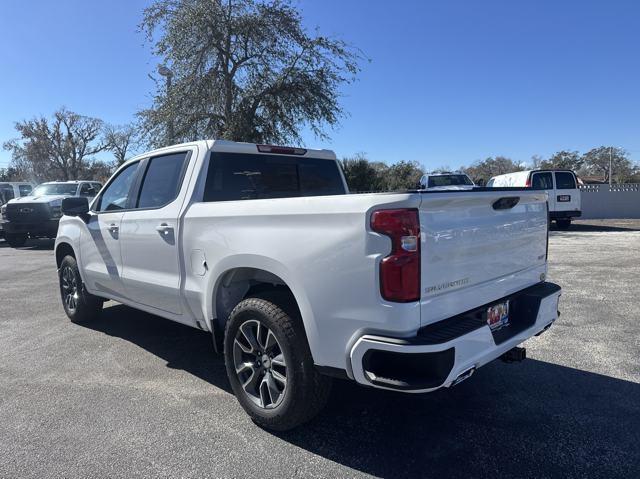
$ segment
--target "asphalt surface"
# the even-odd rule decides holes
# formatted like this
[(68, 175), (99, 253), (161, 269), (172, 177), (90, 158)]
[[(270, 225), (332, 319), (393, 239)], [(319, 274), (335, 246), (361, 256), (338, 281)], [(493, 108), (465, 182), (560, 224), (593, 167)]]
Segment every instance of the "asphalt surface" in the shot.
[(86, 327), (69, 323), (60, 304), (51, 242), (35, 242), (17, 251), (0, 242), (0, 477), (318, 477), (395, 476), (454, 477), (640, 477), (640, 221), (583, 222), (568, 232), (552, 232), (550, 244), (550, 279), (562, 285), (561, 318), (547, 333), (526, 343), (529, 359), (519, 364), (491, 363), (456, 388), (418, 396), (369, 390), (344, 381), (337, 381), (328, 407), (314, 422), (282, 435), (264, 431), (250, 421), (231, 394), (221, 359), (212, 354), (209, 335), (114, 303), (108, 303), (100, 320)]

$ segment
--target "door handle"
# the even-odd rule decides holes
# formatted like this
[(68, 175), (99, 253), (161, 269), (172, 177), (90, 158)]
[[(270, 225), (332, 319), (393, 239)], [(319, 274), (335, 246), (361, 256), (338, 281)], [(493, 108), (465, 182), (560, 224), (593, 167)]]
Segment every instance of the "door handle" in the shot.
[(112, 233), (117, 233), (119, 229), (119, 227), (115, 224), (113, 223), (109, 225), (108, 230)]
[(169, 232), (173, 230), (173, 226), (170, 225), (166, 223), (162, 223), (156, 227), (156, 230), (161, 233), (165, 235), (169, 234)]

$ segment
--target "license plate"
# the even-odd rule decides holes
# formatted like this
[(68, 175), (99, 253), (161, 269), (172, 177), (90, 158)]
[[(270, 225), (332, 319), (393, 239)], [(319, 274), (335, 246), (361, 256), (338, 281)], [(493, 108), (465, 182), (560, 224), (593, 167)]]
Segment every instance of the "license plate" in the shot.
[(561, 202), (568, 202), (571, 200), (571, 196), (569, 195), (559, 195), (557, 198), (558, 201)]
[(509, 325), (509, 301), (499, 303), (489, 307), (487, 310), (487, 323), (492, 331), (495, 331)]

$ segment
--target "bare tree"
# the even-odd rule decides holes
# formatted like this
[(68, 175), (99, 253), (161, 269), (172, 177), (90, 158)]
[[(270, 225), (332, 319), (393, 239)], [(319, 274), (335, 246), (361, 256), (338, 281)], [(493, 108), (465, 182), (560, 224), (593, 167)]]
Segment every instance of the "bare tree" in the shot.
[(40, 181), (48, 179), (70, 180), (77, 179), (93, 160), (92, 156), (106, 148), (100, 137), (102, 126), (102, 121), (98, 119), (80, 115), (63, 108), (55, 112), (51, 120), (42, 117), (16, 122), (15, 127), (21, 137), (4, 143), (3, 148), (12, 152), (12, 166), (25, 174), (29, 178)]
[(136, 128), (132, 125), (113, 125), (107, 124), (104, 128), (104, 142), (107, 150), (113, 153), (116, 161), (116, 166), (121, 165), (136, 146)]
[(140, 26), (154, 46), (154, 53), (165, 60), (159, 71), (167, 80), (166, 84), (159, 82), (152, 107), (139, 113), (151, 143), (156, 144), (207, 137), (254, 142), (300, 142), (300, 130), (305, 126), (320, 137), (325, 137), (325, 125), (336, 125), (343, 112), (339, 104), (339, 87), (354, 80), (359, 68), (358, 63), (362, 56), (342, 41), (307, 33), (303, 27), (300, 14), (288, 0), (158, 0), (144, 11), (144, 18)]

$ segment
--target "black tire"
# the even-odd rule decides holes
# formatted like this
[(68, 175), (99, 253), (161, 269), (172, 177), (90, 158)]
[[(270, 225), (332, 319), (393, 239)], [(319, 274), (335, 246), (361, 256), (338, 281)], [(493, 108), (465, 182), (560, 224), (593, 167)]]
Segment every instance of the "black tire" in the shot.
[[(266, 295), (244, 299), (232, 311), (225, 329), (224, 354), (228, 377), (235, 395), (243, 408), (258, 426), (279, 431), (292, 429), (310, 420), (324, 407), (330, 394), (332, 382), (331, 378), (320, 374), (315, 369), (302, 323), (295, 308), (280, 298)], [(244, 332), (256, 327), (257, 346), (265, 349), (255, 354), (246, 351), (251, 345)], [(253, 384), (254, 374), (259, 387), (258, 397), (250, 393), (251, 387), (244, 388), (242, 384)], [(244, 366), (254, 359), (253, 366), (244, 368), (239, 372), (235, 371), (237, 359)], [(266, 400), (261, 400), (265, 387), (268, 393)], [(273, 333), (276, 343), (269, 337), (268, 333)], [(283, 374), (286, 379), (285, 386), (281, 381)], [(272, 390), (277, 397), (273, 399)]]
[(571, 224), (571, 219), (557, 219), (556, 222), (557, 228), (560, 230), (567, 230), (570, 228)]
[(5, 239), (10, 246), (14, 248), (18, 248), (24, 246), (27, 240), (27, 235), (10, 233), (7, 233)]
[(103, 304), (102, 299), (88, 293), (84, 288), (75, 258), (69, 254), (63, 258), (58, 272), (60, 291), (62, 302), (65, 312), (70, 320), (75, 323), (82, 323), (87, 322), (99, 317)]

